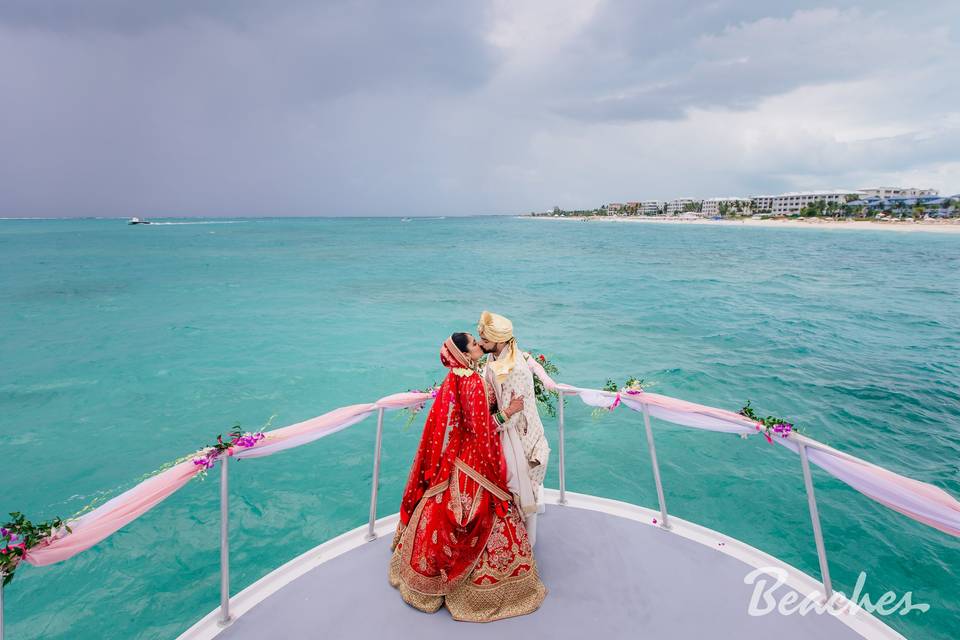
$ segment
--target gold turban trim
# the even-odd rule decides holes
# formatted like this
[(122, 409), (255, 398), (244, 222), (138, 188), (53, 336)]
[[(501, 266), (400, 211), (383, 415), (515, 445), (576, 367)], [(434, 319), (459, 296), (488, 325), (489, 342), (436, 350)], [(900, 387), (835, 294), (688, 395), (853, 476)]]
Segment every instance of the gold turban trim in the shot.
[(491, 359), (487, 365), (494, 373), (498, 382), (502, 382), (507, 376), (516, 364), (517, 352), (516, 340), (513, 334), (513, 326), (511, 321), (505, 317), (485, 310), (482, 313), (477, 327), (478, 333), (483, 339), (498, 343), (503, 342), (509, 343), (495, 360)]

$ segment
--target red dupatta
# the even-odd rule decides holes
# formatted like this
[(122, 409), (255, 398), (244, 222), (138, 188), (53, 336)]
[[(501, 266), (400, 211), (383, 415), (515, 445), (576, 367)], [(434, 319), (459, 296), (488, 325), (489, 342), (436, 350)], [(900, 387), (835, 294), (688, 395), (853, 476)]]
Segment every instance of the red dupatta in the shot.
[[(451, 421), (458, 423), (468, 404), (476, 401), (475, 397), (465, 398), (465, 387), (473, 388), (477, 381), (467, 379), (475, 377), (479, 380), (479, 375), (470, 369), (470, 362), (449, 337), (440, 349), (440, 361), (449, 371), (438, 392), (426, 420), (419, 447), (410, 472), (400, 507), (400, 526), (406, 526), (413, 512), (425, 493), (430, 487), (441, 483), (449, 478), (455, 458), (456, 446), (459, 439), (459, 430), (453, 429), (450, 433), (450, 442), (446, 443), (447, 428)], [(477, 470), (506, 490), (505, 464), (501, 453), (498, 461), (493, 459), (487, 468)], [(450, 455), (444, 457), (444, 452), (449, 449)], [(486, 412), (486, 400), (483, 408)]]

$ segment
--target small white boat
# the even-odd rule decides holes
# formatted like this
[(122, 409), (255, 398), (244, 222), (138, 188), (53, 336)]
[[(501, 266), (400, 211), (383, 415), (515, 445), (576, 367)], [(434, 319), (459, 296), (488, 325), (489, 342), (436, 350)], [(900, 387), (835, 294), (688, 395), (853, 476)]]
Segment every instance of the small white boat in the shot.
[(129, 220), (128, 224), (130, 225), (147, 224), (151, 224), (149, 221), (142, 219), (138, 217), (133, 217)]

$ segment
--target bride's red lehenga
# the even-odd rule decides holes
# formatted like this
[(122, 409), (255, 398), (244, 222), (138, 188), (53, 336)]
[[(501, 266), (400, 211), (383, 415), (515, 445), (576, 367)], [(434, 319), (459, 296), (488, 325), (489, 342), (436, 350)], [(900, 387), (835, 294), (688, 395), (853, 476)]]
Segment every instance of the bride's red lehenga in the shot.
[(468, 367), (469, 361), (448, 338), (441, 350), (441, 361), (449, 370), (430, 411), (402, 500), (399, 523), (389, 573), (390, 584), (398, 588), (406, 603), (431, 614), (445, 604), (454, 619), (479, 623), (531, 613), (539, 607), (547, 592), (540, 581), (527, 532), (507, 490), (505, 460), (490, 412), (482, 377)]

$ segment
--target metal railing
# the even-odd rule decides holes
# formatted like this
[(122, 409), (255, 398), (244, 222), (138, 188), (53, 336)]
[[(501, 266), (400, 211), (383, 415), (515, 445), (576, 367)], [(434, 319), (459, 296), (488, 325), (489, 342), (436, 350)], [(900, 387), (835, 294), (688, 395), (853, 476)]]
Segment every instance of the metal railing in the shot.
[[(807, 445), (801, 441), (798, 445), (815, 542), (826, 600), (829, 601), (833, 593), (831, 580), (809, 463), (806, 451)], [(642, 403), (642, 414), (661, 517), (657, 525), (666, 530), (671, 530), (661, 474), (657, 458), (651, 419), (647, 405)], [(374, 529), (376, 518), (382, 439), (383, 409), (380, 409), (378, 416), (372, 479), (370, 512), (366, 540), (371, 541), (377, 538)], [(565, 449), (565, 433), (564, 390), (558, 390), (558, 453), (559, 497), (558, 504), (566, 506)]]
[[(229, 541), (229, 456), (220, 458), (220, 603), (217, 625), (228, 626), (233, 620), (230, 610)], [(829, 601), (833, 592), (809, 463), (806, 450), (808, 445), (802, 441), (797, 441), (821, 574), (827, 601)], [(369, 517), (366, 541), (376, 540), (375, 526), (377, 510), (383, 434), (384, 408), (379, 408), (377, 416)], [(669, 531), (670, 527), (662, 479), (657, 458), (652, 427), (647, 405), (643, 403), (642, 408), (644, 426), (660, 510), (661, 520), (657, 525)], [(558, 441), (559, 505), (566, 505), (565, 448), (565, 431), (564, 390), (559, 390), (558, 395)], [(2, 572), (0, 574), (0, 640), (4, 638)]]

